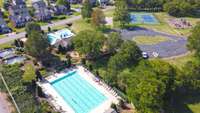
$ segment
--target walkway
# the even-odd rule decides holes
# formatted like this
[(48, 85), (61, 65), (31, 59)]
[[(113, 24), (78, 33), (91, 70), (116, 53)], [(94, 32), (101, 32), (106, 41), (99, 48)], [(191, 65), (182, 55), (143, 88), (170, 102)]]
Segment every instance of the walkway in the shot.
[(158, 36), (163, 36), (169, 39), (168, 41), (157, 43), (159, 44), (147, 45), (138, 45), (142, 51), (148, 52), (147, 53), (151, 56), (149, 57), (153, 57), (152, 53), (155, 52), (159, 54), (159, 57), (163, 58), (175, 56), (187, 53), (188, 52), (186, 44), (187, 44), (187, 38), (185, 37), (178, 36), (165, 33), (151, 30), (150, 29), (140, 28), (133, 28), (135, 29), (124, 30), (120, 30), (122, 37), (125, 40), (132, 40), (134, 37), (139, 36), (155, 36), (160, 35)]

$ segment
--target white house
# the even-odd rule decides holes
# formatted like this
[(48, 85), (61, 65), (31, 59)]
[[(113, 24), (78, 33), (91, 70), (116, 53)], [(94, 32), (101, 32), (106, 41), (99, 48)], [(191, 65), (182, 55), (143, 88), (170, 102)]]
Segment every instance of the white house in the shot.
[(51, 33), (47, 34), (47, 38), (51, 46), (52, 45), (53, 45), (60, 41), (63, 41), (61, 40), (72, 38), (70, 37), (74, 36), (74, 32), (73, 34), (69, 29), (64, 29)]

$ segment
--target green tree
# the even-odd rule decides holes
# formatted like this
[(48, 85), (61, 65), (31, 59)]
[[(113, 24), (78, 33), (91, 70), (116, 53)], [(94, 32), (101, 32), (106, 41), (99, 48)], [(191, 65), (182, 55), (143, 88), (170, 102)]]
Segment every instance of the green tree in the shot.
[(200, 88), (200, 63), (199, 58), (194, 58), (193, 60), (188, 62), (184, 65), (180, 74), (177, 78), (177, 81), (179, 81), (179, 88), (181, 88), (181, 90), (178, 90), (182, 93), (187, 94), (190, 92), (196, 91), (197, 92)]
[(70, 3), (68, 0), (57, 0), (56, 3), (58, 5), (65, 5), (63, 6), (67, 7), (68, 10), (71, 8)]
[(26, 82), (32, 82), (30, 81), (35, 80), (35, 70), (32, 64), (27, 64), (23, 67), (25, 67), (25, 71), (23, 75), (23, 80)]
[(135, 42), (131, 41), (126, 41), (123, 43), (122, 44), (118, 52), (116, 53), (118, 54), (116, 54), (110, 58), (108, 65), (108, 67), (114, 70), (120, 70), (126, 68), (126, 67), (134, 64), (138, 64), (136, 63), (140, 60), (141, 56), (141, 51), (138, 46), (137, 46)]
[(136, 108), (139, 113), (160, 113), (164, 103), (162, 99), (164, 95), (165, 91), (165, 84), (153, 77), (151, 77), (155, 75), (150, 75), (154, 73), (148, 72), (145, 73), (135, 78), (131, 78), (133, 79), (132, 82), (135, 82), (129, 86), (127, 90), (128, 99), (132, 102), (133, 102)]
[(135, 42), (129, 41), (127, 41), (123, 43), (116, 54), (109, 59), (108, 64), (108, 75), (105, 77), (106, 81), (110, 83), (110, 85), (116, 86), (118, 84), (117, 82), (118, 78), (118, 74), (124, 69), (128, 67), (136, 66), (139, 61), (141, 58), (141, 52), (139, 48), (137, 46)]
[(96, 9), (92, 12), (92, 25), (93, 25), (97, 28), (99, 28), (105, 25), (105, 16), (102, 10), (98, 8)]
[(42, 58), (45, 58), (47, 53), (48, 53), (47, 49), (49, 45), (46, 37), (40, 32), (34, 30), (28, 35), (28, 39), (26, 43), (25, 44), (25, 48), (26, 52), (32, 56), (38, 58), (36, 59), (42, 60)]
[(166, 2), (164, 5), (164, 10), (170, 14), (170, 15), (178, 17), (187, 16), (193, 16), (193, 15), (195, 16), (197, 11), (197, 9), (196, 11), (194, 4), (193, 6), (191, 1), (183, 0), (173, 0), (169, 2)]
[(119, 22), (119, 23), (121, 27), (126, 27), (124, 26), (130, 22), (130, 16), (128, 11), (128, 7), (127, 0), (117, 0), (115, 1), (115, 5), (116, 9), (115, 7), (114, 17), (114, 21)]
[(61, 45), (59, 45), (58, 48), (58, 52), (64, 54), (65, 52), (65, 48)]
[(192, 34), (189, 36), (188, 41), (188, 48), (193, 51), (195, 51), (196, 56), (200, 58), (200, 23), (198, 23), (194, 28), (192, 31)]
[(104, 34), (101, 33), (101, 32), (90, 30), (84, 30), (86, 31), (82, 31), (77, 34), (73, 39), (73, 41), (75, 49), (76, 50), (80, 53), (92, 58), (93, 58), (97, 57), (100, 53), (104, 43), (105, 38)]
[(121, 38), (120, 34), (116, 32), (114, 32), (110, 33), (107, 37), (106, 44), (107, 48), (110, 53), (115, 53), (117, 50), (117, 48), (118, 50), (123, 42), (123, 40)]
[(43, 32), (42, 31), (40, 25), (36, 23), (32, 22), (28, 23), (27, 22), (25, 29), (27, 35), (28, 33), (28, 35), (33, 31)]
[(8, 9), (10, 2), (9, 0), (2, 0), (3, 2), (3, 7), (5, 10), (9, 10)]
[(116, 76), (117, 78), (117, 84), (120, 89), (126, 92), (127, 95), (129, 100), (130, 101), (134, 104), (139, 113), (159, 113), (164, 107), (164, 106), (170, 102), (174, 87), (175, 87), (174, 81), (175, 81), (176, 72), (174, 68), (172, 66), (165, 62), (158, 60), (154, 60), (148, 61), (144, 60), (139, 63), (140, 64), (135, 67), (131, 68), (121, 71), (121, 73)]
[(20, 47), (19, 40), (16, 40), (15, 38), (14, 43), (15, 47)]
[(91, 5), (90, 0), (84, 0), (81, 11), (81, 14), (83, 18), (90, 18), (93, 10), (92, 7), (92, 3)]

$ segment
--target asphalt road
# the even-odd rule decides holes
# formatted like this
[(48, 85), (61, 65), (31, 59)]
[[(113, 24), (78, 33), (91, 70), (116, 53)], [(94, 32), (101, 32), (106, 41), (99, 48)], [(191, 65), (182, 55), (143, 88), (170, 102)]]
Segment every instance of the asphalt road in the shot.
[[(67, 19), (54, 22), (53, 22), (50, 24), (43, 26), (41, 26), (42, 30), (47, 30), (49, 26), (50, 27), (61, 26), (66, 24), (69, 23), (73, 22), (82, 18), (80, 14), (79, 16), (72, 16), (72, 17)], [(25, 32), (21, 32), (17, 34), (13, 34), (13, 33), (1, 38), (0, 39), (0, 44), (3, 44), (9, 42), (13, 40), (18, 39), (25, 37), (26, 32), (25, 34)], [(104, 9), (102, 10), (105, 11), (106, 11), (114, 9), (114, 7), (112, 6), (108, 6)]]
[[(63, 20), (57, 21), (47, 25), (43, 26), (41, 26), (42, 30), (47, 30), (49, 26), (50, 27), (61, 26), (74, 21), (81, 19), (81, 16), (73, 16), (73, 17)], [(0, 44), (6, 43), (16, 39), (19, 39), (25, 37), (26, 32), (25, 34), (25, 32), (21, 32), (17, 34), (13, 34), (13, 33), (8, 35), (5, 37), (4, 38), (0, 38)]]
[(161, 36), (165, 37), (169, 39), (168, 41), (161, 42), (156, 44), (148, 45), (144, 45), (142, 44), (138, 45), (142, 51), (147, 52), (150, 57), (154, 57), (153, 54), (154, 52), (158, 53), (159, 57), (164, 58), (180, 55), (184, 54), (188, 52), (187, 46), (187, 38), (185, 37), (173, 35), (156, 31), (148, 29), (140, 28), (134, 28), (136, 29), (126, 30), (120, 30), (122, 37), (122, 39), (127, 40), (132, 40), (134, 37), (139, 36)]

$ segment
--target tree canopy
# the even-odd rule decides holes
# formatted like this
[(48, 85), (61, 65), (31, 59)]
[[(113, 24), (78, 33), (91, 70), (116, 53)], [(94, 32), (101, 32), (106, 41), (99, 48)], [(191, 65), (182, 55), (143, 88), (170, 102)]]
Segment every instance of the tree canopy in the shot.
[(58, 5), (65, 5), (63, 6), (67, 7), (68, 11), (70, 8), (70, 2), (67, 0), (57, 0), (56, 3)]
[(129, 41), (125, 41), (121, 46), (115, 55), (110, 58), (108, 62), (108, 69), (109, 73), (107, 77), (106, 75), (106, 81), (110, 83), (112, 85), (116, 85), (117, 83), (118, 76), (119, 72), (120, 72), (124, 69), (130, 66), (132, 66), (136, 65), (139, 61), (141, 57), (141, 52), (139, 48), (138, 47), (135, 42)]
[(128, 6), (127, 2), (128, 4), (127, 0), (117, 0), (115, 1), (115, 5), (116, 9), (115, 7), (114, 17), (114, 21), (119, 22), (119, 24), (122, 28), (123, 27), (130, 22), (130, 16), (128, 10)]
[(86, 30), (79, 32), (73, 39), (73, 41), (75, 49), (76, 50), (80, 53), (86, 55), (86, 56), (94, 58), (98, 56), (100, 53), (104, 43), (105, 38), (104, 34), (101, 33), (101, 32), (90, 30)]
[(123, 69), (128, 66), (132, 64), (137, 63), (141, 57), (141, 51), (138, 46), (137, 46), (135, 42), (131, 41), (124, 41), (126, 42), (122, 43), (121, 47), (120, 47), (118, 52), (113, 56), (110, 59), (108, 65), (108, 67), (114, 70), (119, 70)]
[(26, 82), (32, 82), (30, 81), (35, 80), (35, 70), (32, 64), (27, 64), (23, 67), (25, 67), (25, 71), (23, 75), (23, 80)]
[(165, 62), (158, 60), (153, 60), (151, 61), (141, 61), (137, 67), (123, 70), (118, 76), (117, 84), (120, 89), (125, 91), (127, 94), (129, 101), (133, 102), (135, 106), (139, 113), (160, 113), (161, 110), (168, 101), (171, 98), (169, 94), (171, 94), (173, 90), (174, 86), (174, 80), (176, 73), (175, 69), (172, 66)]
[(32, 56), (37, 58), (40, 59), (47, 57), (45, 56), (47, 52), (47, 49), (49, 45), (47, 39), (44, 34), (40, 33), (42, 32), (34, 31), (34, 30), (28, 35), (28, 39), (26, 43), (25, 44), (25, 48), (26, 52)]
[(41, 32), (42, 31), (40, 25), (36, 23), (32, 22), (28, 23), (27, 23), (25, 28), (26, 34), (30, 35), (29, 34), (33, 31), (36, 31)]
[(92, 3), (91, 5), (90, 0), (84, 0), (81, 11), (81, 14), (83, 18), (90, 18), (92, 14), (93, 9), (92, 8)]
[(97, 28), (99, 28), (105, 25), (105, 16), (102, 10), (98, 8), (96, 9), (92, 12), (92, 16), (91, 20), (92, 24), (93, 25)]
[(121, 38), (120, 34), (116, 32), (114, 32), (110, 33), (107, 37), (106, 44), (107, 48), (110, 53), (115, 53), (117, 50), (117, 48), (118, 50), (123, 42), (123, 40)]
[(189, 36), (188, 41), (188, 48), (191, 50), (195, 51), (195, 53), (200, 59), (200, 23), (198, 23), (194, 28), (192, 31), (192, 34)]
[(173, 16), (179, 17), (186, 16), (195, 16), (199, 17), (200, 15), (199, 11), (200, 3), (198, 0), (127, 0), (128, 2), (129, 9), (133, 10), (150, 11), (165, 11), (169, 14)]

